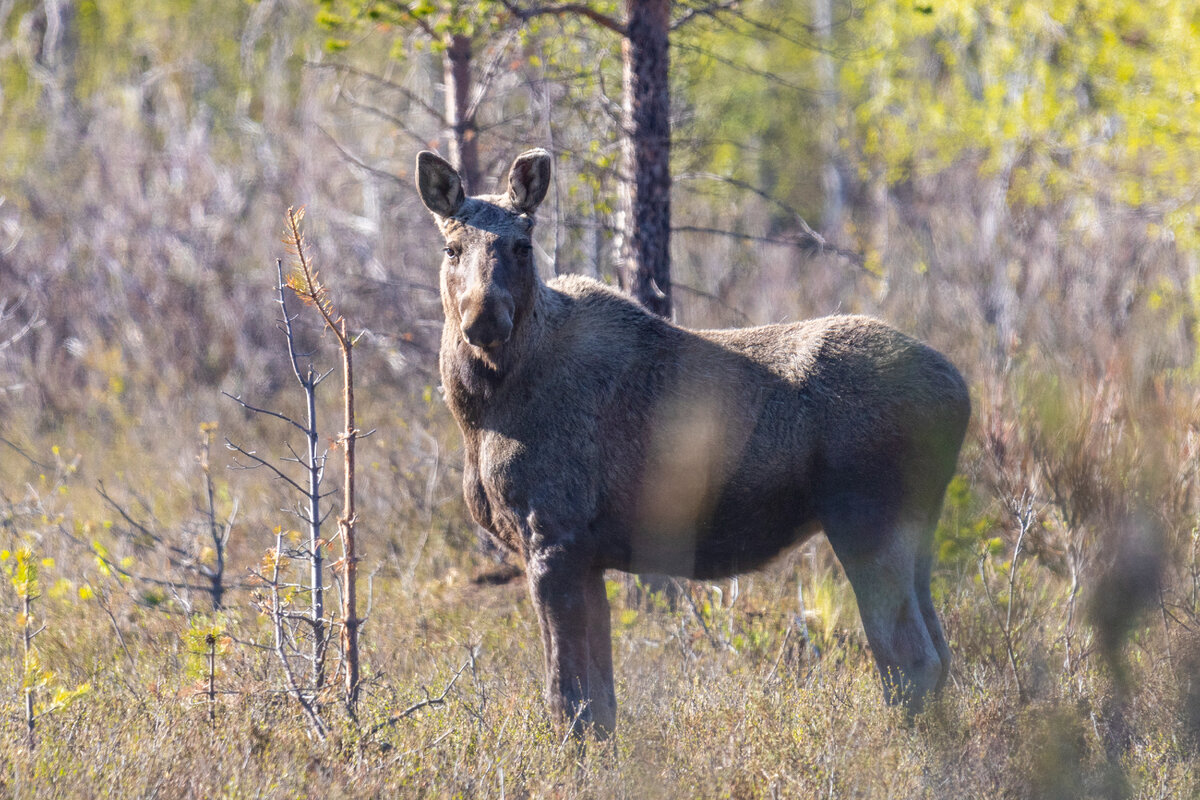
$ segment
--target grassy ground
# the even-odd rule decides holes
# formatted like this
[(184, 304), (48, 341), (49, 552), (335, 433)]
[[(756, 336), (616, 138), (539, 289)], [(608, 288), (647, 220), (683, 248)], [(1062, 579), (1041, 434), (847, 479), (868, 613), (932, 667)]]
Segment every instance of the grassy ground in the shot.
[[(44, 593), (34, 612), (48, 626), (37, 642), (45, 676), (40, 696), (87, 681), (91, 691), (37, 721), (35, 748), (28, 750), (20, 707), (20, 616), (7, 613), (0, 631), (3, 795), (26, 797), (472, 797), (1191, 797), (1200, 792), (1195, 766), (1196, 697), (1188, 682), (1200, 661), (1182, 629), (1170, 629), (1171, 653), (1161, 624), (1138, 630), (1128, 651), (1126, 682), (1118, 684), (1083, 630), (1073, 671), (1063, 670), (1061, 631), (1034, 619), (1020, 642), (1017, 665), (1026, 697), (1019, 697), (1006, 653), (997, 644), (997, 610), (971, 576), (942, 569), (936, 583), (956, 658), (953, 680), (943, 698), (913, 723), (882, 704), (875, 670), (860, 640), (851, 597), (822, 541), (737, 585), (694, 585), (675, 611), (653, 597), (634, 600), (625, 581), (611, 580), (621, 729), (613, 742), (580, 748), (547, 724), (541, 700), (541, 640), (520, 578), (495, 587), (471, 581), (495, 566), (482, 557), (433, 548), (412, 580), (383, 567), (374, 579), (371, 617), (365, 635), (367, 678), (357, 725), (344, 718), (333, 691), (324, 700), (333, 731), (327, 742), (315, 742), (298, 706), (284, 694), (273, 657), (256, 646), (269, 639), (266, 620), (243, 606), (199, 622), (165, 603), (151, 607), (127, 581), (79, 583), (60, 560), (41, 568)], [(204, 660), (186, 631), (218, 621), (223, 638), (216, 660), (216, 703), (210, 706)], [(796, 622), (799, 579), (809, 599), (807, 644)], [(82, 600), (79, 586), (94, 586)]]

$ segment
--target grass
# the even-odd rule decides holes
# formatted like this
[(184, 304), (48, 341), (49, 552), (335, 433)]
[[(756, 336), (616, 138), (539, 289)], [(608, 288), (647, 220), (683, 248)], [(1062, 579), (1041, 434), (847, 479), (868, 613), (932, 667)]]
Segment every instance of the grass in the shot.
[[(270, 658), (254, 645), (265, 638), (265, 623), (241, 605), (226, 613), (223, 624), (235, 641), (218, 660), (216, 723), (209, 724), (206, 695), (189, 664), (188, 617), (166, 603), (149, 608), (129, 583), (111, 579), (87, 600), (59, 585), (39, 601), (48, 627), (38, 647), (63, 684), (91, 682), (91, 692), (39, 721), (37, 749), (27, 752), (16, 705), (19, 685), (16, 619), (7, 613), (0, 628), (0, 690), (4, 711), (0, 743), (4, 794), (27, 797), (399, 797), (1082, 797), (1187, 797), (1200, 791), (1195, 769), (1195, 698), (1181, 688), (1189, 658), (1175, 632), (1175, 668), (1166, 660), (1161, 625), (1138, 629), (1129, 648), (1129, 690), (1121, 692), (1098, 656), (1067, 677), (1053, 663), (1062, 650), (1057, 629), (1036, 620), (1018, 641), (1031, 692), (1019, 700), (994, 635), (995, 618), (981, 589), (943, 569), (937, 580), (956, 660), (952, 684), (941, 700), (911, 725), (897, 709), (882, 707), (877, 677), (855, 627), (825, 629), (823, 615), (857, 622), (827, 547), (820, 542), (741, 582), (736, 602), (698, 585), (691, 590), (711, 636), (691, 609), (630, 600), (622, 582), (612, 581), (620, 730), (613, 743), (580, 748), (549, 725), (542, 708), (540, 636), (521, 580), (488, 587), (470, 579), (493, 565), (472, 551), (453, 551), (435, 543), (414, 580), (383, 568), (374, 581), (373, 615), (364, 633), (366, 681), (358, 726), (338, 716), (329, 742), (315, 743), (295, 705), (281, 694)], [(827, 598), (810, 609), (813, 639), (822, 649), (819, 657), (785, 634), (797, 609), (793, 591), (798, 575), (809, 581), (815, 563)], [(41, 576), (45, 587), (81, 574), (59, 559)], [(445, 698), (368, 733), (408, 707), (444, 692)]]

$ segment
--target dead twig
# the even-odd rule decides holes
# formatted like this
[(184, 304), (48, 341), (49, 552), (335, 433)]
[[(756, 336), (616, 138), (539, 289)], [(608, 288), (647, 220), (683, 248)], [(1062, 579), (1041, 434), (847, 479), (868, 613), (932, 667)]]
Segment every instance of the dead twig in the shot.
[(369, 729), (368, 735), (374, 735), (380, 731), (407, 718), (423, 708), (443, 705), (448, 694), (453, 688), (465, 670), (472, 665), (474, 660), (473, 656), (465, 661), (445, 686), (439, 695), (435, 696), (430, 695), (428, 688), (424, 689), (426, 695), (425, 699), (417, 702)]

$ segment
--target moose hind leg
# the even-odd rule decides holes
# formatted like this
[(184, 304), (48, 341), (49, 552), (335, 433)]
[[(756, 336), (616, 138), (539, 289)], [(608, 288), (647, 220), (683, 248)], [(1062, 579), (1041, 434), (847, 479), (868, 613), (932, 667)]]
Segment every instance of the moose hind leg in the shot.
[(909, 713), (917, 713), (923, 708), (925, 697), (939, 686), (943, 679), (943, 658), (927, 623), (917, 583), (920, 526), (902, 523), (889, 526), (884, 537), (875, 532), (874, 546), (865, 550), (855, 547), (855, 535), (865, 533), (827, 525), (827, 533), (854, 590), (863, 626), (883, 683), (885, 700), (889, 704), (904, 703)]
[[(940, 691), (948, 679), (951, 662), (951, 653), (939, 618), (934, 607), (931, 591), (932, 547), (923, 547), (918, 553), (913, 586), (925, 625), (940, 661), (940, 672), (934, 691)], [(932, 544), (933, 528), (931, 525), (926, 533), (927, 540)]]

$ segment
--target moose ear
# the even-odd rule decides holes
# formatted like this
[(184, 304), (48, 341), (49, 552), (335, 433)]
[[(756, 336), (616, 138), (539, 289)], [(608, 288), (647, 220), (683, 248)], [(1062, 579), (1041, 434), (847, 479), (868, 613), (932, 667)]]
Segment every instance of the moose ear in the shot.
[(510, 168), (508, 197), (516, 209), (522, 213), (533, 214), (545, 197), (549, 188), (551, 173), (551, 155), (546, 150), (539, 148), (526, 151), (517, 157)]
[(453, 216), (459, 210), (465, 199), (461, 178), (456, 170), (444, 159), (430, 151), (421, 151), (417, 157), (417, 187), (422, 201), (427, 208), (436, 215), (443, 217)]

